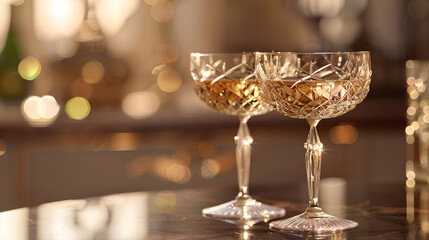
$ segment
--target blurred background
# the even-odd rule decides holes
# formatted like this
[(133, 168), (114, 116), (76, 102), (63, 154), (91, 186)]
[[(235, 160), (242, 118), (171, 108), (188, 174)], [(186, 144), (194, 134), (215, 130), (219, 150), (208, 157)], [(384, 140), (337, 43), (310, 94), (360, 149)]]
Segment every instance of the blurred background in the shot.
[[(408, 59), (429, 59), (429, 0), (234, 0), (0, 0), (0, 193), (0, 210), (32, 205), (63, 199), (88, 197), (121, 192), (229, 185), (236, 186), (235, 147), (233, 139), (238, 129), (238, 119), (215, 113), (195, 95), (189, 69), (189, 52), (296, 51), (371, 51), (373, 75), (370, 94), (356, 109), (341, 117), (322, 121), (318, 128), (325, 147), (322, 177), (339, 179), (343, 181), (396, 182), (405, 180), (406, 145), (404, 129), (406, 125), (405, 112), (407, 108), (405, 64)], [(308, 124), (302, 120), (289, 119), (275, 112), (249, 120), (250, 131), (254, 139), (251, 170), (251, 187), (303, 183), (305, 179), (303, 144), (308, 132)]]

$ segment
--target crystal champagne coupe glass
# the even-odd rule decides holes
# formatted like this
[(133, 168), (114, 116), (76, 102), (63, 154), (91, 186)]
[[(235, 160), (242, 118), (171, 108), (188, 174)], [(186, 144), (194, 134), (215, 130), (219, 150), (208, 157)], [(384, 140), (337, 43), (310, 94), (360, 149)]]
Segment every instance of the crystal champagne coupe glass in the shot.
[(234, 139), (236, 143), (236, 157), (238, 178), (239, 192), (235, 199), (226, 203), (216, 206), (203, 209), (203, 215), (209, 217), (220, 219), (232, 223), (249, 227), (258, 222), (262, 221), (266, 221), (284, 216), (285, 210), (280, 208), (263, 204), (253, 199), (249, 194), (249, 177), (252, 139), (247, 124), (250, 117), (267, 113), (272, 110), (271, 106), (261, 101), (254, 73), (254, 66), (255, 60), (254, 53), (218, 54), (191, 53), (190, 60), (190, 71), (195, 84), (195, 90), (198, 95), (210, 108), (219, 113), (237, 116), (240, 122), (239, 130)]
[(320, 120), (340, 116), (355, 108), (357, 104), (361, 103), (369, 92), (371, 77), (370, 53), (366, 51), (360, 52), (337, 52), (315, 53), (290, 53), (286, 52), (272, 53), (256, 53), (256, 63), (255, 72), (261, 96), (264, 101), (272, 105), (276, 110), (285, 115), (293, 118), (306, 119), (310, 126), (310, 131), (304, 146), (306, 150), (305, 159), (309, 199), (309, 206), (304, 213), (294, 217), (269, 223), (270, 229), (295, 234), (311, 236), (336, 233), (356, 228), (359, 223), (326, 214), (319, 206), (318, 196), (321, 166), (321, 157), (323, 146), (319, 138), (316, 128)]

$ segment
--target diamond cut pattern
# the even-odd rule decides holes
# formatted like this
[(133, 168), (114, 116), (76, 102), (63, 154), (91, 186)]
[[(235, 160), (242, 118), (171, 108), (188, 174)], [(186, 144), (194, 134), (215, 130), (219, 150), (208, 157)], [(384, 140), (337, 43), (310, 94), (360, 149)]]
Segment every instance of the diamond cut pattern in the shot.
[(313, 54), (299, 54), (289, 53), (276, 55), (274, 54), (258, 55), (256, 62), (256, 72), (261, 90), (261, 95), (264, 100), (274, 106), (276, 110), (286, 115), (294, 118), (315, 119), (322, 119), (336, 117), (341, 115), (355, 108), (368, 94), (371, 76), (369, 53), (361, 52), (355, 53)]
[(251, 52), (233, 55), (221, 55), (214, 54), (210, 55), (200, 55), (196, 54), (191, 56), (191, 73), (194, 80), (196, 92), (205, 103), (214, 110), (220, 113), (238, 116), (251, 116), (264, 114), (272, 110), (270, 105), (262, 101), (259, 92), (259, 88), (256, 83), (254, 72), (254, 56)]

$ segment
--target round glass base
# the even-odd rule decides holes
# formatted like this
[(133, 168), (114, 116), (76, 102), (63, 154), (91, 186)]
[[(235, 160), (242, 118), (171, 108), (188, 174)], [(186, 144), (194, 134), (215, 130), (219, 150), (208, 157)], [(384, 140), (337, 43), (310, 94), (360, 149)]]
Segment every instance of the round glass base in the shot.
[(267, 222), (269, 220), (282, 217), (284, 216), (286, 211), (282, 208), (272, 206), (261, 203), (251, 198), (249, 199), (236, 199), (223, 204), (207, 208), (202, 210), (203, 216), (213, 218), (231, 223), (238, 225), (242, 225), (246, 228), (263, 221)]
[(275, 221), (270, 223), (269, 226), (271, 230), (287, 233), (299, 235), (312, 236), (326, 236), (332, 234), (339, 233), (354, 229), (358, 226), (358, 223), (353, 221), (336, 217), (325, 213), (319, 208), (315, 208), (313, 209), (309, 208), (305, 213), (286, 219)]

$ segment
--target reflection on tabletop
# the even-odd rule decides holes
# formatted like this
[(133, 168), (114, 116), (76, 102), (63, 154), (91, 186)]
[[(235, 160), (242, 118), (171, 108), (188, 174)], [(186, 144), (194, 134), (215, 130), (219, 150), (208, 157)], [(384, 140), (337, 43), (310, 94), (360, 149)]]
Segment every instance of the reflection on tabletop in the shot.
[[(134, 239), (247, 239), (255, 240), (264, 239), (287, 239), (291, 240), (308, 239), (345, 240), (359, 239), (408, 240), (429, 239), (429, 186), (420, 184), (406, 187), (402, 184), (352, 184), (340, 178), (327, 178), (320, 181), (324, 192), (320, 197), (320, 201), (326, 212), (351, 219), (359, 223), (359, 227), (350, 232), (325, 236), (299, 236), (270, 231), (266, 222), (262, 222), (242, 230), (234, 224), (202, 217), (201, 211), (204, 207), (227, 200), (234, 195), (236, 190), (234, 186), (213, 188), (126, 193), (83, 199), (69, 200), (49, 203), (30, 208), (22, 208), (0, 213), (0, 239), (28, 240), (51, 239), (105, 239), (109, 240)], [(287, 210), (286, 218), (295, 215), (307, 207), (302, 201), (306, 195), (305, 184), (295, 184), (278, 187), (255, 187), (252, 193), (257, 199)]]
[(38, 207), (36, 212), (26, 208), (5, 212), (0, 215), (0, 239), (14, 239), (18, 240), (25, 239), (107, 239), (144, 239), (147, 234), (147, 216), (148, 194), (142, 193), (136, 193), (125, 196), (109, 196), (84, 200), (69, 200), (45, 204)]

